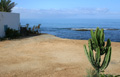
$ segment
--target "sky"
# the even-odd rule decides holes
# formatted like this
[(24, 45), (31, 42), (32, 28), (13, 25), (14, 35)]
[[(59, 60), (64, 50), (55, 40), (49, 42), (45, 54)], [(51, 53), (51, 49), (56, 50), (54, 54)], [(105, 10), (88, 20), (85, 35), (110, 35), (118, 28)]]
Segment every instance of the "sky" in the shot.
[(12, 12), (16, 13), (20, 13), (21, 20), (22, 19), (71, 19), (69, 18), (74, 19), (74, 18), (77, 19), (120, 19), (120, 0), (13, 0), (11, 1), (17, 3), (17, 4), (12, 10)]

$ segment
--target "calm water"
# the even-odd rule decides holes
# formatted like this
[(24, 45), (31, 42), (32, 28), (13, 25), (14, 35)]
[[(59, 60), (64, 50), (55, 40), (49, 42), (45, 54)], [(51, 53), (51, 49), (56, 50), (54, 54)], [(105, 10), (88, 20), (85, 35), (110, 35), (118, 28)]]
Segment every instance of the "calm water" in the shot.
[(107, 29), (119, 29), (117, 30), (107, 30), (103, 31), (105, 32), (105, 40), (109, 39), (108, 38), (112, 40), (110, 41), (119, 42), (120, 42), (120, 19), (66, 19), (62, 20), (64, 19), (55, 20), (51, 19), (52, 20), (45, 19), (47, 20), (43, 19), (45, 20), (33, 20), (22, 19), (21, 22), (22, 25), (26, 25), (24, 24), (29, 23), (31, 27), (34, 25), (42, 24), (41, 27), (41, 31), (42, 33), (46, 33), (54, 35), (58, 37), (71, 39), (75, 39), (88, 40), (90, 37), (91, 39), (90, 32), (91, 31), (76, 31), (71, 29), (95, 29), (97, 27)]

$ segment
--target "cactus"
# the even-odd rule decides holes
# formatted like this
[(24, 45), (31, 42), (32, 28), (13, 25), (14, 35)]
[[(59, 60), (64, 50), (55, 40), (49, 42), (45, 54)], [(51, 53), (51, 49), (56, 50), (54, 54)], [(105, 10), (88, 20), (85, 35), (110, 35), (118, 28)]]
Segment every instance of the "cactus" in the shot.
[[(92, 29), (91, 32), (91, 39), (88, 40), (88, 44), (89, 52), (88, 51), (86, 45), (84, 45), (84, 49), (89, 61), (90, 61), (91, 64), (98, 73), (100, 73), (100, 72), (105, 70), (109, 64), (111, 57), (111, 50), (112, 50), (111, 46), (111, 42), (108, 38), (106, 46), (105, 45), (104, 39), (105, 39), (104, 31), (102, 28), (101, 31), (98, 27), (94, 33)], [(104, 58), (103, 62), (101, 62), (101, 56), (104, 55), (105, 55)]]

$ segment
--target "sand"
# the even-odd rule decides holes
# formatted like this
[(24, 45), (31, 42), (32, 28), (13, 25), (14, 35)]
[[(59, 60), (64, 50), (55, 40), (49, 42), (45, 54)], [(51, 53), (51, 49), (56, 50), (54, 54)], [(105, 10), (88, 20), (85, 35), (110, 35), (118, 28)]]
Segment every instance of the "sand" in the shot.
[[(46, 34), (42, 34), (42, 35), (31, 37), (21, 39), (11, 40), (4, 41), (0, 42), (0, 77), (85, 77), (86, 75), (86, 70), (88, 69), (92, 69), (92, 67), (87, 58), (84, 52), (83, 45), (88, 43), (88, 41), (86, 40), (76, 40), (64, 39), (56, 37), (52, 35)], [(120, 74), (120, 43), (114, 42), (112, 42), (112, 58), (110, 63), (108, 67), (105, 71), (105, 73), (109, 74), (113, 74), (116, 75)]]

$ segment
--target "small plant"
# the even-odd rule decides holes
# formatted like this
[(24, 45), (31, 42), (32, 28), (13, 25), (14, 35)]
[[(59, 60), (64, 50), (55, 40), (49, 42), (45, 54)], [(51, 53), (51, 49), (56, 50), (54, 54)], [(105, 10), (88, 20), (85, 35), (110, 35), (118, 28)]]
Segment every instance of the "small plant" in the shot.
[(34, 25), (32, 29), (32, 32), (36, 34), (39, 34), (39, 32), (41, 24), (37, 24), (39, 25), (37, 26)]
[(38, 24), (38, 29), (40, 29), (41, 24)]
[[(98, 27), (94, 33), (92, 29), (91, 32), (91, 39), (89, 39), (88, 43), (89, 53), (85, 44), (84, 46), (85, 52), (87, 56), (89, 61), (90, 61), (91, 64), (97, 72), (98, 74), (106, 69), (109, 64), (111, 57), (111, 50), (112, 50), (111, 46), (111, 42), (108, 38), (106, 46), (105, 45), (104, 39), (105, 39), (104, 31), (102, 28), (101, 31)], [(102, 56), (105, 55), (103, 61), (102, 63), (101, 61), (101, 56)]]
[(97, 70), (91, 69), (87, 69), (87, 76), (85, 77), (99, 77), (99, 76), (96, 71)]
[(120, 77), (120, 75), (116, 75), (106, 74), (99, 74), (95, 71), (97, 70), (91, 69), (87, 69), (87, 76), (84, 77)]

